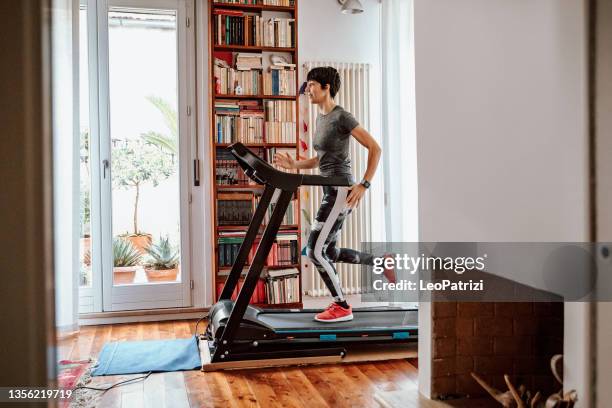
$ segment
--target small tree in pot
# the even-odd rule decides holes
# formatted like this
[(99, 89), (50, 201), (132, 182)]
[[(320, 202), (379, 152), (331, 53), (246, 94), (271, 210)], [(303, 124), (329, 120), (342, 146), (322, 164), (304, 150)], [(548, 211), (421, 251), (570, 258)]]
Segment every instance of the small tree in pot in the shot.
[(113, 249), (114, 267), (113, 271), (114, 281), (115, 284), (126, 284), (133, 283), (138, 265), (141, 261), (142, 255), (129, 240), (118, 238), (113, 239)]
[(126, 236), (142, 254), (146, 248), (151, 244), (151, 235), (140, 231), (138, 224), (138, 216), (140, 189), (143, 184), (152, 183), (155, 187), (162, 181), (168, 178), (173, 174), (175, 167), (171, 157), (158, 147), (140, 139), (127, 141), (116, 141), (121, 145), (113, 147), (112, 162), (112, 177), (115, 187), (121, 189), (135, 189), (135, 195), (133, 214), (133, 231)]
[(164, 238), (160, 237), (158, 241), (154, 243), (147, 248), (147, 252), (149, 256), (149, 260), (147, 261), (145, 270), (149, 281), (171, 282), (176, 281), (178, 273), (178, 268), (180, 261), (179, 249), (172, 246), (168, 237)]

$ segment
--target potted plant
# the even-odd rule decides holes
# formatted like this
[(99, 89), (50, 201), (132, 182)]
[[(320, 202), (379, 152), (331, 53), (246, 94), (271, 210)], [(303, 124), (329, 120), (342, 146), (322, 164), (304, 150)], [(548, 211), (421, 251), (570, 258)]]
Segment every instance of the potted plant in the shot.
[(141, 253), (136, 249), (132, 243), (128, 240), (120, 238), (115, 238), (113, 242), (113, 248), (114, 266), (113, 273), (114, 279), (114, 284), (126, 284), (133, 283), (138, 265), (142, 257)]
[(85, 265), (83, 263), (80, 268), (79, 281), (79, 286), (82, 287), (86, 287), (90, 286), (91, 282), (90, 279), (90, 275), (91, 269)]
[[(81, 254), (84, 256), (91, 248), (90, 226), (91, 224), (90, 197), (90, 192), (89, 183), (81, 181), (80, 192), (80, 216), (81, 238), (80, 240), (81, 244)], [(85, 263), (85, 259), (81, 260)]]
[(160, 237), (159, 241), (152, 244), (147, 248), (147, 252), (149, 259), (145, 266), (145, 270), (148, 280), (151, 282), (159, 281), (164, 282), (169, 282), (176, 281), (178, 274), (178, 267), (180, 260), (178, 249), (171, 245), (169, 237), (164, 238)]
[(87, 267), (91, 267), (91, 249), (88, 248), (85, 252), (83, 256), (83, 261), (82, 263)]
[(145, 254), (145, 249), (150, 245), (152, 236), (139, 230), (138, 216), (140, 189), (143, 184), (151, 183), (155, 186), (172, 175), (175, 170), (175, 166), (171, 157), (156, 146), (143, 140), (134, 140), (114, 141), (118, 145), (113, 146), (112, 165), (112, 176), (114, 187), (121, 189), (134, 189), (135, 195), (133, 210), (133, 230), (122, 237), (128, 239), (141, 254)]

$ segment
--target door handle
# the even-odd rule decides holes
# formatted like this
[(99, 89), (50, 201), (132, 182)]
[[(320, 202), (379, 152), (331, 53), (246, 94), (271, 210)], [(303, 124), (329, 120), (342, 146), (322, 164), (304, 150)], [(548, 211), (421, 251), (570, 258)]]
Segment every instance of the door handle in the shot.
[(103, 178), (106, 179), (107, 168), (108, 170), (110, 164), (108, 159), (104, 159), (102, 163), (103, 165)]
[(610, 256), (610, 252), (611, 253), (610, 249), (607, 245), (603, 245), (600, 249), (600, 253), (603, 258), (607, 260)]

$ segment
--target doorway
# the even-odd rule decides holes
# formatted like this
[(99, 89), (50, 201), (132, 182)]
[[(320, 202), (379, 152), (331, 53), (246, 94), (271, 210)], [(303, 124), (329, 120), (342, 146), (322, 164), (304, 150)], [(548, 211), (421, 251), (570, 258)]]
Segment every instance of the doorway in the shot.
[(81, 220), (79, 292), (79, 312), (84, 313), (191, 306), (191, 275), (189, 265), (189, 161), (192, 131), (190, 116), (190, 93), (187, 87), (191, 73), (190, 64), (193, 59), (187, 45), (190, 32), (187, 2), (182, 0), (82, 0), (79, 13), (80, 129), (80, 210)]

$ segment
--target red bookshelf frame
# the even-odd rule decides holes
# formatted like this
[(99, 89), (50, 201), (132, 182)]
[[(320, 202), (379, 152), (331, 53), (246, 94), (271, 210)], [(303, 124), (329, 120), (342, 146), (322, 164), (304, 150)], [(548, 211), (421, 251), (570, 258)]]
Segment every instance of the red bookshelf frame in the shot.
[[(214, 52), (219, 51), (239, 52), (243, 51), (254, 52), (262, 52), (266, 51), (287, 53), (291, 55), (293, 62), (296, 66), (296, 73), (299, 66), (298, 45), (298, 0), (294, 0), (294, 6), (288, 7), (283, 6), (253, 5), (209, 2), (208, 9), (209, 62), (210, 66), (209, 73), (209, 121), (211, 157), (211, 171), (210, 194), (213, 209), (212, 220), (213, 254), (211, 262), (213, 273), (212, 283), (214, 290), (213, 297), (217, 300), (216, 284), (226, 281), (227, 276), (220, 276), (219, 272), (230, 268), (218, 266), (218, 245), (219, 231), (246, 231), (247, 226), (217, 226), (217, 202), (218, 194), (228, 191), (238, 191), (245, 192), (262, 190), (264, 186), (247, 184), (235, 185), (216, 185), (216, 149), (220, 147), (226, 147), (230, 144), (216, 143), (214, 122), (215, 114), (215, 104), (216, 100), (233, 99), (270, 100), (293, 100), (296, 104), (296, 144), (270, 143), (244, 144), (251, 148), (295, 148), (297, 157), (299, 157), (299, 99), (297, 77), (295, 86), (296, 96), (278, 95), (245, 95), (217, 94), (215, 90), (214, 69)], [(268, 47), (229, 45), (219, 45), (215, 44), (213, 13), (217, 9), (229, 9), (250, 12), (275, 11), (289, 13), (295, 20), (295, 42), (294, 47)], [(299, 302), (292, 303), (274, 304), (260, 303), (254, 305), (259, 307), (280, 308), (302, 308), (303, 304), (302, 300), (301, 255), (298, 254), (298, 263), (293, 265), (265, 266), (270, 269), (296, 267), (299, 272)], [(296, 198), (297, 212), (297, 224), (281, 226), (281, 231), (286, 232), (296, 231), (298, 239), (298, 252), (302, 249), (301, 229), (300, 195), (299, 191)]]

